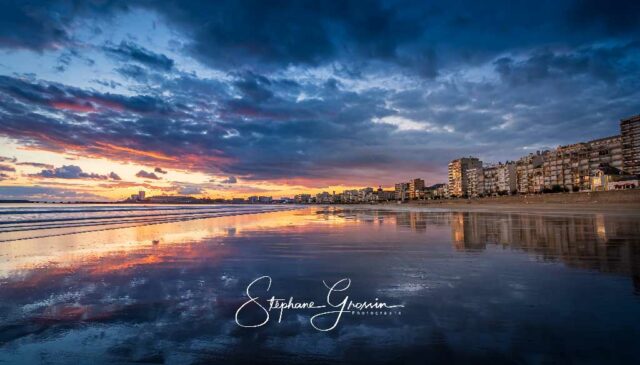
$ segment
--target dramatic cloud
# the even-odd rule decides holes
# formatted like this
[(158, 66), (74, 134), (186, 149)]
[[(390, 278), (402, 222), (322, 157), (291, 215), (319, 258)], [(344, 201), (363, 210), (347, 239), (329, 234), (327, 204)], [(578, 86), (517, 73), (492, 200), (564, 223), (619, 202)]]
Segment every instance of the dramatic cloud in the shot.
[(148, 172), (143, 170), (140, 170), (135, 176), (140, 178), (156, 180), (160, 180), (161, 178), (156, 175), (156, 174), (152, 172)]
[(111, 179), (116, 180), (120, 180), (120, 177), (116, 174), (112, 172), (108, 175), (102, 175), (94, 173), (89, 173), (83, 172), (79, 166), (71, 165), (65, 165), (58, 168), (43, 170), (40, 173), (31, 175), (35, 177), (46, 178), (73, 179), (83, 179), (106, 180)]
[(194, 56), (213, 67), (236, 69), (238, 65), (258, 67), (314, 66), (339, 62), (357, 70), (363, 65), (378, 62), (394, 64), (426, 77), (434, 77), (451, 63), (481, 61), (508, 50), (561, 41), (573, 45), (589, 42), (599, 36), (637, 34), (640, 27), (634, 19), (640, 18), (640, 7), (625, 0), (609, 2), (604, 6), (595, 1), (566, 1), (537, 4), (534, 8), (525, 3), (505, 5), (503, 1), (455, 1), (368, 1), (365, 6), (359, 1), (325, 1), (310, 3), (291, 1), (275, 5), (269, 2), (248, 0), (207, 2), (186, 0), (150, 2), (144, 5), (164, 15), (168, 22), (183, 30), (190, 37), (187, 48)]
[[(3, 10), (0, 16), (0, 46), (12, 48), (24, 48), (38, 50), (45, 48), (54, 48), (57, 44), (69, 42), (70, 38), (68, 27), (70, 21), (69, 17), (63, 16), (57, 19), (50, 11), (26, 3), (18, 0), (10, 0), (3, 3)], [(43, 1), (40, 5), (44, 5)]]
[[(40, 4), (9, 1), (0, 16), (0, 48), (7, 50), (0, 71), (0, 134), (28, 149), (160, 167), (151, 172), (139, 171), (137, 178), (170, 181), (174, 170), (229, 177), (203, 189), (243, 189), (242, 185), (263, 182), (321, 188), (329, 184), (387, 185), (412, 176), (423, 176), (431, 183), (444, 181), (447, 161), (462, 155), (477, 155), (486, 161), (513, 159), (537, 149), (617, 134), (619, 119), (639, 113), (640, 81), (640, 7), (632, 1), (562, 1), (538, 4), (462, 1), (357, 1), (285, 2), (243, 1), (149, 1), (71, 3), (56, 0)], [(58, 171), (51, 166), (43, 166), (46, 175), (78, 175), (78, 171)], [(24, 65), (25, 52), (34, 59), (33, 65)], [(182, 182), (176, 189), (197, 189)], [(106, 174), (83, 178), (104, 179)]]
[(104, 46), (104, 50), (109, 54), (114, 56), (124, 61), (134, 61), (149, 67), (158, 69), (168, 71), (173, 67), (174, 61), (164, 55), (155, 53), (131, 42), (123, 41), (118, 45), (108, 44)]
[(74, 20), (89, 16), (109, 16), (115, 12), (126, 11), (126, 5), (115, 2), (73, 2), (65, 0), (35, 0), (31, 1), (13, 0), (8, 0), (2, 2), (3, 10), (0, 14), (0, 47), (16, 49), (28, 49), (36, 51), (41, 51), (47, 49), (55, 49), (72, 44), (74, 40)]

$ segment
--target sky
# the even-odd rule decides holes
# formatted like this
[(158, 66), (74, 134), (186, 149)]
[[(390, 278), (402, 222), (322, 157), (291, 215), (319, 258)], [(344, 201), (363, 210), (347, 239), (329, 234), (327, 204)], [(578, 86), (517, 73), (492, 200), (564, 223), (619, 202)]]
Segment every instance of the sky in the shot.
[(640, 1), (364, 1), (137, 1), (33, 1), (5, 0), (0, 15), (0, 199), (73, 200), (118, 200), (144, 189), (148, 195), (174, 194), (228, 198), (261, 195), (288, 197), (304, 192), (339, 191), (359, 187), (387, 187), (418, 176), (430, 184), (445, 182), (448, 161), (463, 156), (476, 155), (486, 162), (513, 160), (537, 150), (619, 134), (619, 120), (640, 113)]

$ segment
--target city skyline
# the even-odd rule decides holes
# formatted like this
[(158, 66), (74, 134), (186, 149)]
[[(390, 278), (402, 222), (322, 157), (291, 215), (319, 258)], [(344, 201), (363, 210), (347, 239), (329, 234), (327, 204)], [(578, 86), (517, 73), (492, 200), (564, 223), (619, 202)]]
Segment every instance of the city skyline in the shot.
[(639, 7), (625, 0), (604, 5), (598, 2), (572, 1), (540, 5), (462, 2), (454, 4), (435, 2), (318, 2), (313, 4), (256, 2), (182, 2), (74, 3), (59, 0), (39, 3), (7, 2), (0, 27), (0, 199), (67, 200), (119, 200), (143, 190), (150, 196), (167, 194), (219, 198), (259, 196), (290, 197), (300, 194), (352, 190), (367, 186), (393, 189), (394, 183), (420, 177), (429, 185), (447, 181), (447, 164), (455, 158), (473, 155), (485, 161), (515, 160), (532, 152), (619, 134), (619, 120), (638, 114), (640, 76)]

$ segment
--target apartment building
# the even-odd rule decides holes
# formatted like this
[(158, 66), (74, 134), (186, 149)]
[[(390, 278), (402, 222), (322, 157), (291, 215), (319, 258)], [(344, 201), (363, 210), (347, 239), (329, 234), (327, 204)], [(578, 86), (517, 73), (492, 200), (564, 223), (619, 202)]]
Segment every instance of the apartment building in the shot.
[(484, 193), (484, 173), (483, 168), (473, 168), (467, 170), (468, 181), (467, 185), (466, 194), (469, 197), (473, 197), (482, 196)]
[(470, 157), (466, 157), (451, 161), (448, 166), (448, 177), (449, 195), (452, 197), (458, 197), (465, 196), (467, 192), (468, 179), (467, 170), (478, 168), (482, 168), (482, 162), (478, 158)]
[(408, 190), (408, 195), (409, 199), (415, 199), (422, 198), (424, 192), (425, 184), (424, 180), (418, 178), (414, 178), (416, 179), (412, 179), (409, 183)]
[(543, 154), (543, 189), (551, 189), (558, 186), (567, 190), (579, 191), (590, 190), (591, 177), (601, 165), (607, 165), (618, 169), (622, 169), (623, 162), (622, 153), (622, 144), (620, 136), (613, 136), (565, 146), (561, 146), (553, 150), (547, 151)]
[(621, 120), (620, 124), (623, 160), (622, 170), (630, 174), (640, 175), (640, 115)]
[(299, 194), (294, 196), (294, 201), (297, 203), (310, 203), (312, 198), (310, 194)]
[(517, 180), (516, 163), (507, 161), (505, 164), (499, 164), (497, 171), (497, 192), (500, 193), (512, 194), (517, 192)]
[(516, 163), (516, 167), (517, 191), (520, 193), (536, 193), (542, 191), (543, 187), (543, 167), (544, 159), (540, 151), (538, 151), (534, 154), (530, 154), (519, 159)]
[(483, 191), (484, 195), (488, 195), (497, 194), (499, 190), (498, 187), (498, 175), (499, 165), (491, 165), (483, 168)]
[(403, 201), (407, 199), (408, 197), (409, 183), (398, 183), (396, 184), (395, 185), (395, 199)]
[(376, 200), (379, 201), (390, 201), (395, 199), (395, 191), (386, 191), (381, 188), (380, 186), (376, 192)]
[(367, 188), (359, 189), (358, 191), (358, 195), (357, 200), (360, 202), (365, 202), (372, 201), (374, 200), (373, 195), (374, 189), (370, 187), (365, 187)]

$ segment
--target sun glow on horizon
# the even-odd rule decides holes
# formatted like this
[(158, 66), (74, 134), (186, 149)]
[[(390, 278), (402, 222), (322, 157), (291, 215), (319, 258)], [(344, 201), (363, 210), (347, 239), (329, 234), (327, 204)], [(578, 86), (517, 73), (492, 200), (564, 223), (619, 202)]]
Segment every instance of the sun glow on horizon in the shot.
[[(34, 193), (32, 200), (53, 201), (94, 201), (103, 199), (109, 201), (121, 201), (140, 191), (145, 191), (146, 196), (186, 195), (198, 198), (227, 199), (253, 196), (292, 197), (298, 194), (316, 194), (325, 191), (329, 193), (361, 188), (359, 185), (336, 184), (318, 185), (318, 181), (308, 180), (315, 186), (306, 186), (302, 180), (297, 180), (292, 183), (267, 181), (244, 180), (240, 177), (236, 178), (234, 183), (229, 183), (229, 176), (215, 175), (185, 170), (170, 169), (161, 165), (168, 157), (111, 145), (101, 147), (124, 151), (148, 157), (158, 157), (158, 165), (147, 165), (128, 162), (115, 161), (107, 158), (84, 157), (80, 155), (47, 151), (32, 147), (25, 148), (6, 138), (1, 138), (0, 155), (6, 161), (0, 162), (16, 170), (4, 172), (10, 173), (11, 178), (1, 182), (0, 186), (7, 188), (28, 186), (73, 191), (72, 195), (59, 197), (46, 193)], [(42, 171), (52, 171), (58, 168), (69, 165), (76, 166), (87, 176), (74, 176), (68, 177), (42, 176)], [(158, 178), (148, 178), (136, 176), (141, 171), (146, 171)], [(119, 180), (107, 178), (112, 171), (118, 176)]]

